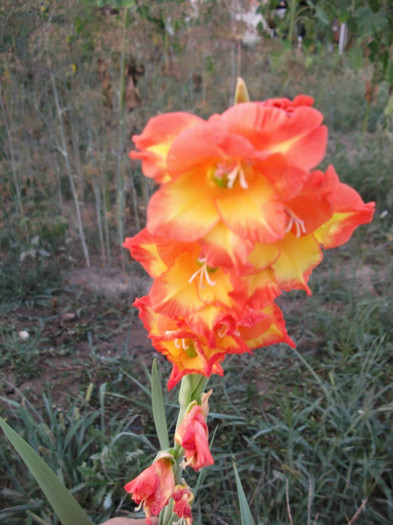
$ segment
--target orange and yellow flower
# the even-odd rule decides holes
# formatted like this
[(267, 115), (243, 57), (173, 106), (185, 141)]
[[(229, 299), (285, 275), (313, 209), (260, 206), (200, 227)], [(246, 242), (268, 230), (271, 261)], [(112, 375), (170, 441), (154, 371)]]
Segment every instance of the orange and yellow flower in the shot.
[(171, 388), (186, 374), (223, 374), (222, 363), (228, 354), (249, 352), (255, 348), (279, 342), (294, 345), (286, 332), (282, 312), (273, 302), (283, 292), (298, 289), (311, 293), (308, 283), (311, 272), (323, 259), (323, 250), (344, 244), (358, 225), (371, 222), (375, 203), (365, 203), (356, 191), (340, 181), (332, 165), (324, 172), (315, 169), (326, 152), (327, 133), (322, 114), (312, 107), (312, 97), (301, 95), (292, 100), (281, 98), (237, 104), (220, 115), (214, 115), (207, 121), (186, 113), (171, 113), (153, 118), (134, 142), (139, 150), (131, 153), (131, 157), (141, 159), (143, 173), (157, 182), (160, 186), (149, 202), (146, 228), (134, 237), (126, 239), (124, 245), (154, 279), (149, 295), (135, 302), (154, 347), (174, 365), (167, 387)]
[(134, 479), (124, 486), (124, 490), (132, 495), (132, 499), (139, 505), (143, 506), (146, 516), (146, 521), (147, 525), (151, 525), (152, 521), (150, 516), (158, 516), (161, 511), (167, 504), (174, 491), (175, 485), (173, 470), (173, 459), (169, 457), (169, 454), (161, 453), (161, 457), (157, 460)]
[(186, 127), (175, 137), (167, 151), (166, 164), (168, 178), (152, 199), (148, 211), (148, 229), (154, 234), (159, 233), (180, 240), (197, 240), (207, 235), (218, 224), (223, 223), (230, 231), (244, 239), (269, 243), (283, 237), (288, 220), (283, 201), (295, 196), (302, 188), (310, 170), (321, 161), (325, 153), (327, 136), (326, 128), (321, 125), (323, 116), (309, 105), (309, 100), (302, 100), (291, 108), (258, 103), (243, 103), (232, 107), (221, 115), (214, 115), (209, 121)]
[[(154, 348), (165, 356), (173, 365), (167, 386), (170, 390), (187, 374), (223, 375), (222, 363), (228, 354), (250, 353), (254, 349), (277, 343), (295, 344), (287, 334), (283, 314), (274, 301), (281, 293), (300, 288), (310, 295), (308, 280), (313, 270), (323, 259), (323, 249), (333, 248), (346, 242), (358, 225), (372, 221), (375, 203), (365, 203), (355, 190), (341, 182), (332, 165), (324, 172), (315, 169), (323, 158), (326, 150), (327, 132), (321, 113), (314, 109), (312, 97), (301, 95), (292, 100), (280, 98), (259, 102), (240, 103), (207, 120), (182, 112), (157, 116), (150, 120), (141, 135), (133, 137), (137, 150), (130, 153), (131, 158), (142, 160), (142, 171), (160, 186), (149, 202), (146, 227), (133, 238), (127, 238), (123, 244), (153, 279), (150, 294), (134, 301)], [(175, 486), (173, 457), (164, 451), (153, 464), (125, 486), (136, 503), (144, 506), (148, 524), (173, 498), (175, 512), (186, 525), (192, 525), (191, 508), (192, 492), (184, 482)], [(213, 463), (208, 441), (207, 416), (209, 394), (204, 394), (200, 405), (195, 400), (189, 405), (183, 420), (176, 429), (175, 440), (185, 455), (184, 465), (197, 470)]]

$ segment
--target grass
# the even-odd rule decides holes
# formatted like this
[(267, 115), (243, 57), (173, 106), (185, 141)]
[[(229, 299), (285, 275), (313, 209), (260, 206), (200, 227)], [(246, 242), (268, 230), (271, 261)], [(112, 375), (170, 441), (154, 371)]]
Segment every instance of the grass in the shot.
[[(120, 418), (112, 418), (105, 408), (105, 383), (98, 388), (98, 407), (89, 406), (90, 388), (85, 396), (74, 400), (67, 410), (62, 410), (54, 403), (49, 394), (43, 396), (43, 405), (39, 412), (24, 398), (23, 404), (11, 403), (15, 417), (19, 422), (23, 437), (37, 450), (41, 453), (47, 463), (57, 473), (67, 486), (72, 487), (72, 493), (91, 509), (94, 519), (102, 520), (109, 516), (108, 509), (113, 512), (112, 494), (120, 495), (119, 487), (128, 474), (126, 469), (146, 466), (146, 452), (141, 447), (149, 445), (150, 452), (153, 448), (148, 438), (141, 436), (130, 430), (130, 426), (136, 417), (131, 410)], [(2, 453), (2, 463), (7, 465), (9, 477), (16, 482), (13, 489), (3, 488), (2, 495), (10, 504), (0, 512), (0, 518), (8, 523), (34, 523), (33, 514), (39, 514), (46, 522), (59, 523), (28, 473), (26, 473), (20, 460), (5, 446)], [(123, 455), (121, 470), (117, 459)], [(23, 505), (14, 504), (23, 501)]]
[[(36, 19), (21, 9), (10, 16), (1, 51), (9, 51), (2, 71), (4, 108), (9, 133), (1, 127), (0, 240), (0, 363), (2, 370), (0, 413), (40, 452), (97, 523), (116, 514), (129, 514), (134, 508), (121, 487), (152, 461), (158, 445), (150, 407), (149, 372), (154, 355), (130, 306), (134, 295), (141, 295), (143, 275), (133, 262), (124, 267), (117, 242), (116, 203), (118, 170), (124, 170), (127, 235), (132, 235), (144, 220), (145, 205), (154, 188), (143, 180), (138, 166), (118, 163), (119, 116), (116, 99), (120, 51), (117, 44), (121, 19), (103, 17), (96, 11), (90, 17), (72, 3), (50, 22), (32, 6)], [(236, 72), (231, 61), (232, 44), (211, 26), (218, 21), (210, 17), (202, 27), (194, 26), (186, 43), (180, 37), (158, 54), (149, 35), (158, 30), (145, 20), (131, 26), (133, 38), (130, 48), (146, 70), (137, 83), (143, 102), (124, 117), (127, 133), (139, 133), (150, 116), (165, 111), (189, 110), (204, 117), (227, 108), (232, 93), (234, 72), (243, 74), (253, 99), (310, 93), (323, 113), (331, 134), (325, 164), (333, 163), (342, 180), (355, 187), (366, 200), (376, 200), (377, 210), (373, 224), (361, 227), (348, 245), (328, 253), (311, 278), (312, 297), (296, 292), (280, 299), (290, 333), (297, 343), (297, 351), (281, 345), (226, 359), (224, 378), (213, 377), (209, 383), (214, 390), (209, 421), (215, 465), (205, 472), (194, 508), (195, 525), (239, 523), (234, 460), (257, 525), (316, 524), (388, 525), (393, 522), (393, 432), (391, 422), (393, 406), (393, 326), (390, 315), (393, 296), (393, 268), (392, 121), (384, 112), (389, 90), (383, 84), (373, 104), (368, 107), (364, 97), (364, 82), (370, 71), (352, 72), (344, 57), (307, 55), (297, 51), (283, 52), (278, 43), (264, 42), (253, 50), (241, 49), (241, 70)], [(34, 41), (34, 29), (46, 26), (53, 41), (51, 59), (64, 119), (67, 153), (75, 178), (86, 241), (94, 267), (125, 268), (135, 285), (116, 297), (89, 287), (89, 280), (69, 285), (63, 275), (83, 266), (70, 181), (64, 166), (64, 152), (59, 151), (58, 122), (47, 82), (44, 42)], [(0, 435), (0, 496), (1, 502), (0, 521), (11, 525), (58, 522), (36, 485), (4, 438)], [(94, 63), (98, 56), (109, 61), (112, 81), (113, 109), (104, 104), (105, 97)], [(166, 397), (169, 427), (173, 431), (176, 418), (176, 391)], [(169, 365), (159, 358), (163, 384), (169, 375)], [(18, 53), (9, 47), (13, 30)], [(76, 14), (84, 31), (77, 33)], [(37, 46), (33, 61), (28, 46)], [(30, 334), (25, 341), (18, 334), (24, 330)], [(190, 475), (188, 482), (195, 485), (198, 477)], [(124, 157), (132, 146), (126, 139)]]

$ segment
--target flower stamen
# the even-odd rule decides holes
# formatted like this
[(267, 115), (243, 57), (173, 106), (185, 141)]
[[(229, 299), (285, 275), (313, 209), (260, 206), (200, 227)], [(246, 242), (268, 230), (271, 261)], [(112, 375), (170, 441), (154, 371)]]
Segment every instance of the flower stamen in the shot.
[(199, 286), (201, 289), (205, 288), (204, 279), (205, 279), (210, 286), (213, 286), (217, 283), (211, 279), (208, 272), (208, 266), (206, 263), (206, 259), (204, 258), (199, 258), (197, 261), (203, 265), (190, 277), (189, 282), (190, 285), (197, 277), (199, 274)]
[[(181, 339), (176, 337), (173, 341), (174, 342), (174, 346), (178, 349), (184, 348), (184, 339)], [(177, 330), (166, 330), (165, 333), (166, 336), (172, 336), (172, 335), (177, 333), (179, 331)]]
[(226, 324), (222, 324), (219, 328), (217, 332), (218, 337), (221, 338), (225, 337), (225, 336), (227, 332), (227, 326)]
[(248, 189), (248, 185), (246, 181), (245, 175), (240, 162), (238, 162), (235, 166), (231, 171), (231, 172), (227, 174), (227, 187), (232, 189), (237, 178), (238, 176), (239, 178), (239, 183), (242, 189)]
[(286, 208), (286, 210), (289, 216), (289, 221), (285, 230), (285, 234), (291, 231), (293, 227), (294, 225), (295, 227), (295, 237), (299, 237), (306, 232), (304, 221), (297, 216), (290, 208)]

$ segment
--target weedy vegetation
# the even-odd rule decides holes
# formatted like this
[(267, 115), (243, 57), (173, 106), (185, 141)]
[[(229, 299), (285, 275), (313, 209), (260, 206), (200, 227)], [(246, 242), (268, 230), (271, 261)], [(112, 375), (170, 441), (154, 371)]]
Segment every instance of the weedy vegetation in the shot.
[[(131, 304), (135, 297), (143, 295), (150, 284), (140, 268), (120, 249), (124, 237), (134, 235), (144, 224), (147, 202), (155, 187), (142, 177), (138, 163), (128, 161), (131, 134), (139, 133), (150, 117), (161, 112), (185, 110), (206, 117), (229, 106), (238, 74), (246, 79), (252, 100), (278, 96), (312, 95), (331, 132), (325, 165), (333, 162), (341, 179), (357, 189), (365, 201), (376, 200), (377, 210), (373, 224), (360, 227), (348, 245), (325, 255), (324, 262), (311, 278), (312, 297), (304, 301), (303, 291), (279, 298), (297, 348), (277, 346), (226, 359), (224, 377), (209, 380), (214, 392), (209, 419), (215, 465), (202, 476), (194, 512), (196, 525), (239, 523), (234, 461), (256, 522), (260, 525), (306, 524), (311, 525), (387, 525), (393, 523), (393, 318), (393, 125), (388, 82), (382, 82), (365, 98), (365, 86), (373, 77), (372, 64), (354, 71), (349, 54), (339, 55), (335, 49), (288, 48), (278, 39), (265, 38), (246, 48), (228, 29), (234, 25), (225, 3), (206, 2), (197, 19), (190, 16), (183, 2), (168, 2), (149, 8), (147, 2), (133, 2), (133, 7), (106, 9), (79, 2), (4, 2), (0, 36), (0, 356), (1, 374), (0, 413), (41, 455), (97, 523), (115, 515), (132, 515), (134, 507), (121, 487), (150, 463), (157, 447), (149, 386), (152, 358), (157, 357), (164, 386), (169, 366), (153, 351)], [(0, 522), (11, 525), (59, 523), (35, 482), (4, 438), (0, 435)], [(168, 422), (173, 431), (175, 425), (176, 391), (166, 397)]]

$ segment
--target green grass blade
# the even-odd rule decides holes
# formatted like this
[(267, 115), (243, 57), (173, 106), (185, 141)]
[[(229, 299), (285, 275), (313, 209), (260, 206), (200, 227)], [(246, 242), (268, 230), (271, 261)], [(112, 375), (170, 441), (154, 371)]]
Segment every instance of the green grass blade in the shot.
[(26, 464), (32, 474), (43, 491), (49, 502), (52, 506), (63, 525), (92, 525), (92, 523), (87, 515), (63, 484), (59, 480), (55, 474), (46, 464), (28, 443), (22, 438), (0, 417), (0, 425), (10, 442)]
[(246, 498), (237, 469), (235, 463), (233, 463), (233, 468), (234, 470), (237, 489), (240, 509), (241, 517), (241, 525), (255, 525), (255, 522), (253, 518)]
[(159, 439), (161, 449), (164, 450), (169, 448), (169, 440), (165, 410), (160, 382), (158, 372), (157, 363), (154, 359), (152, 367), (151, 381), (152, 403), (153, 414), (157, 435)]

